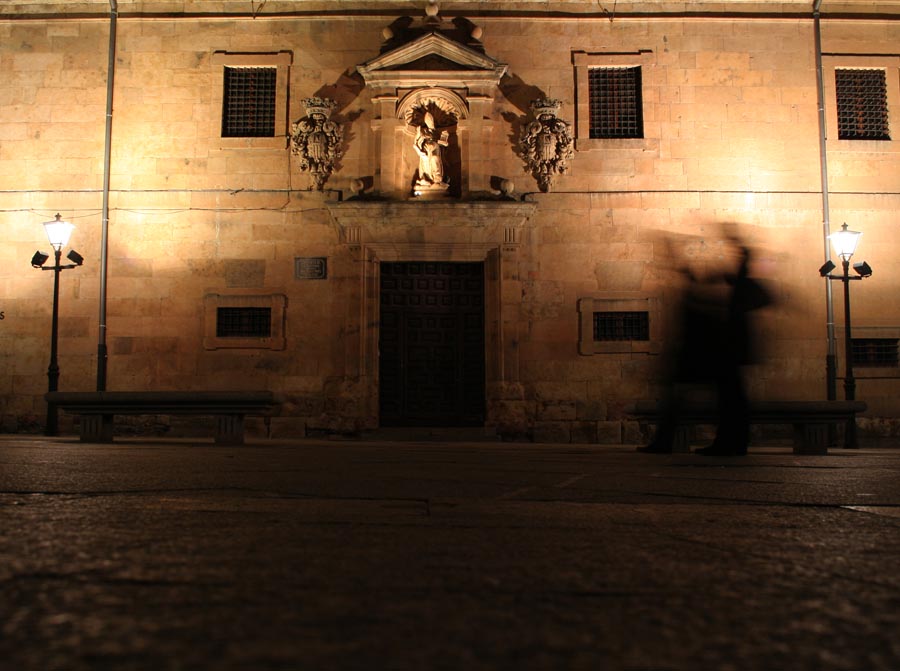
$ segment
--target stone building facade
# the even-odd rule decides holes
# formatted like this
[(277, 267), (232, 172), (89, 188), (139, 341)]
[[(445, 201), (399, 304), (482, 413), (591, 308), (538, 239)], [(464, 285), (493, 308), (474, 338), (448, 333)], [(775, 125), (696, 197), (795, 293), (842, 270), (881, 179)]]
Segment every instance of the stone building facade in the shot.
[[(638, 400), (658, 398), (676, 325), (683, 267), (704, 278), (734, 269), (736, 236), (754, 251), (752, 271), (768, 285), (775, 304), (756, 312), (756, 338), (764, 354), (748, 375), (751, 397), (770, 399), (825, 399), (829, 343), (843, 353), (843, 313), (836, 283), (832, 339), (825, 283), (817, 271), (826, 258), (825, 227), (864, 231), (858, 256), (875, 268), (871, 278), (853, 284), (854, 338), (858, 340), (857, 397), (870, 405), (863, 426), (890, 431), (900, 415), (898, 219), (900, 201), (900, 2), (587, 2), (380, 2), (121, 0), (117, 2), (16, 0), (0, 7), (0, 312), (0, 413), (5, 431), (34, 428), (43, 418), (53, 274), (29, 269), (28, 258), (47, 245), (41, 224), (58, 212), (76, 226), (70, 243), (86, 262), (61, 274), (59, 358), (63, 390), (94, 390), (102, 341), (107, 349), (105, 383), (107, 389), (275, 390), (285, 401), (269, 429), (272, 436), (364, 432), (388, 426), (473, 426), (507, 438), (551, 442), (640, 441), (627, 410)], [(837, 355), (838, 398), (844, 357)]]

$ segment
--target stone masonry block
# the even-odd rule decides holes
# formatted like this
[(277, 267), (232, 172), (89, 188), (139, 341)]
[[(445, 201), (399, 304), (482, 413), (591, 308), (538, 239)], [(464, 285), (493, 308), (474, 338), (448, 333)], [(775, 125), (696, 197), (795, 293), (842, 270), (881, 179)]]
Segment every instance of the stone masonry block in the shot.
[(598, 442), (598, 429), (597, 422), (591, 422), (573, 422), (571, 425), (571, 442), (576, 443), (593, 444)]
[(622, 439), (622, 443), (629, 444), (640, 445), (649, 442), (653, 429), (652, 427), (642, 427), (642, 424), (636, 421), (621, 421)]
[(593, 420), (601, 420), (606, 419), (607, 413), (607, 408), (605, 402), (594, 400), (579, 400), (576, 404), (576, 419), (584, 421)]
[(597, 442), (601, 444), (620, 444), (622, 441), (622, 431), (621, 422), (617, 421), (602, 421), (597, 423)]
[(534, 442), (539, 443), (569, 443), (571, 439), (570, 423), (566, 422), (536, 422), (533, 429)]
[(537, 418), (542, 421), (573, 421), (576, 417), (576, 404), (571, 402), (545, 401), (543, 402), (538, 402), (537, 413)]
[(257, 259), (229, 259), (224, 261), (226, 284), (229, 288), (242, 287), (242, 288), (255, 287), (263, 287), (265, 280), (265, 261)]

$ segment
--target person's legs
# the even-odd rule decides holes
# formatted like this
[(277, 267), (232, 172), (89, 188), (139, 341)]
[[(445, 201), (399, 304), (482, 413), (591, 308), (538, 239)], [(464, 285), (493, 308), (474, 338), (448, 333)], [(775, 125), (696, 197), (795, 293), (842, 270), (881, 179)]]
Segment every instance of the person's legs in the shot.
[(739, 365), (725, 367), (720, 373), (717, 382), (719, 422), (714, 443), (708, 447), (697, 450), (699, 454), (714, 455), (736, 455), (741, 456), (746, 454), (749, 440), (749, 406)]

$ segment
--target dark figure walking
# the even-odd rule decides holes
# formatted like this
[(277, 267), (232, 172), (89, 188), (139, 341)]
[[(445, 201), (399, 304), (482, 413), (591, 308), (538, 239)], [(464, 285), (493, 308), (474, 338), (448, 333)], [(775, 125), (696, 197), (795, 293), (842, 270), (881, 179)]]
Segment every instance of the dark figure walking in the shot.
[(749, 438), (749, 404), (743, 380), (743, 367), (755, 361), (754, 348), (750, 333), (749, 312), (760, 307), (762, 288), (747, 275), (751, 251), (742, 245), (740, 249), (741, 258), (737, 273), (725, 279), (732, 287), (727, 305), (721, 340), (718, 348), (719, 360), (716, 382), (719, 422), (715, 440), (710, 446), (696, 450), (698, 454), (738, 456), (746, 455)]
[(716, 292), (706, 291), (687, 270), (683, 271), (689, 282), (685, 294), (680, 327), (680, 338), (654, 441), (637, 451), (655, 453), (667, 453), (672, 451), (681, 403), (678, 385), (689, 383), (715, 384), (717, 396), (718, 425), (715, 441), (709, 446), (695, 451), (703, 455), (737, 456), (746, 455), (749, 438), (749, 404), (743, 381), (743, 366), (755, 362), (756, 355), (750, 327), (749, 313), (770, 303), (769, 295), (749, 274), (750, 250), (731, 236), (739, 251), (740, 259), (736, 273), (724, 277), (730, 289), (725, 303), (708, 298)]

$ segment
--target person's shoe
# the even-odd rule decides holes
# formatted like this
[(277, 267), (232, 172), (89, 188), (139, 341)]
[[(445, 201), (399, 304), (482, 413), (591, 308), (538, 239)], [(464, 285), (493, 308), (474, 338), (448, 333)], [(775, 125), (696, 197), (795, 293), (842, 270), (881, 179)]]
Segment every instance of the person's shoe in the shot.
[(636, 448), (636, 452), (658, 454), (672, 453), (672, 448), (669, 446), (653, 442), (645, 446), (640, 446)]

